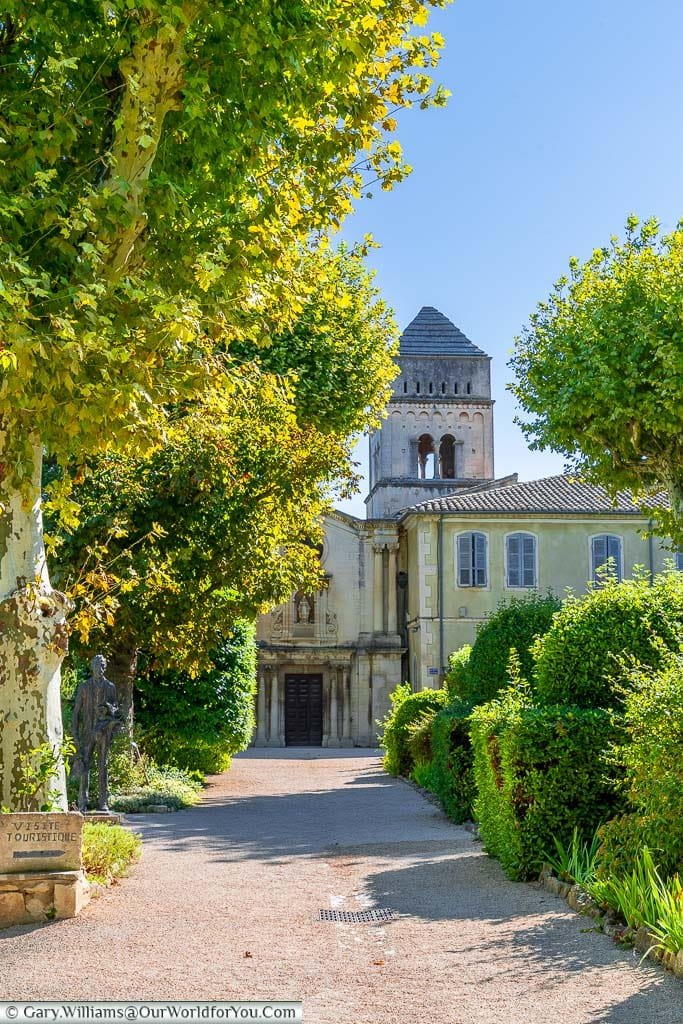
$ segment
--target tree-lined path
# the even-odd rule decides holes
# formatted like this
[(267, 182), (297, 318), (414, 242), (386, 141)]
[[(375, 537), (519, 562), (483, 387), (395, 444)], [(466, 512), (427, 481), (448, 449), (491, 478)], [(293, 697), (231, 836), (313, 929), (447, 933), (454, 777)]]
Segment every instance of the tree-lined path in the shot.
[[(0, 999), (149, 999), (302, 998), (306, 1024), (395, 1024), (402, 1019), (429, 1024), (676, 1024), (683, 1021), (682, 983), (588, 930), (591, 924), (537, 886), (509, 883), (468, 832), (455, 826), (410, 787), (385, 775), (373, 751), (252, 750), (236, 759), (230, 772), (214, 780), (201, 807), (176, 814), (133, 819), (145, 838), (144, 858), (131, 877), (93, 902), (79, 918), (36, 928), (19, 927), (0, 933)], [(393, 909), (398, 919), (386, 925), (320, 923), (319, 908), (363, 909), (370, 906)]]

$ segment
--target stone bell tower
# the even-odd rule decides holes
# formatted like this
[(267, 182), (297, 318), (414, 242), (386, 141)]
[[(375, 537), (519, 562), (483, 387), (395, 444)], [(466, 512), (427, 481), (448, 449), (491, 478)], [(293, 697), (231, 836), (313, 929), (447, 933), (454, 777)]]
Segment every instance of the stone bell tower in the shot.
[(401, 373), (394, 383), (386, 421), (370, 438), (370, 487), (366, 502), (368, 519), (383, 519), (392, 517), (403, 508), (494, 479), (493, 448), (493, 405), (490, 381), (490, 358), (467, 338), (460, 329), (434, 307), (422, 308), (400, 337), (398, 361)]

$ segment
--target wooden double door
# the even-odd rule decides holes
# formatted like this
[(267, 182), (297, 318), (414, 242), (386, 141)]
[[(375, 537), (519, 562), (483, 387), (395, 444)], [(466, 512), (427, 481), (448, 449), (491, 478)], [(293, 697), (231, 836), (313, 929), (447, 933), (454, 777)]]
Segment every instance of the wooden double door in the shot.
[(321, 746), (323, 738), (323, 680), (321, 674), (285, 674), (285, 742), (287, 746)]

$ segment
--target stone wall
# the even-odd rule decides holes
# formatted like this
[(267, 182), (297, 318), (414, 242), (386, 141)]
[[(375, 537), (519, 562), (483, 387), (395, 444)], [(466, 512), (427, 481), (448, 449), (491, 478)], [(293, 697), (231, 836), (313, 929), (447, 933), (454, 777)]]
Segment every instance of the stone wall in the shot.
[(74, 918), (90, 900), (90, 887), (83, 870), (76, 871), (0, 874), (0, 927), (7, 927), (18, 924), (37, 923), (52, 919)]

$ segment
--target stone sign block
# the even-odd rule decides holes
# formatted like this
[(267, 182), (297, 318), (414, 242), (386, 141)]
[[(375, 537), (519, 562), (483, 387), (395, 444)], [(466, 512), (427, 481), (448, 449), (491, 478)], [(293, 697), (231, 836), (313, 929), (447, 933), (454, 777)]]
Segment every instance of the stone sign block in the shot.
[(39, 871), (77, 871), (82, 867), (81, 848), (83, 817), (80, 813), (22, 813), (0, 814), (0, 873), (21, 873)]

